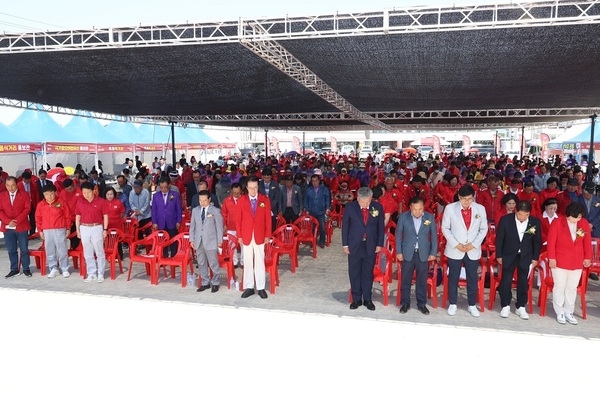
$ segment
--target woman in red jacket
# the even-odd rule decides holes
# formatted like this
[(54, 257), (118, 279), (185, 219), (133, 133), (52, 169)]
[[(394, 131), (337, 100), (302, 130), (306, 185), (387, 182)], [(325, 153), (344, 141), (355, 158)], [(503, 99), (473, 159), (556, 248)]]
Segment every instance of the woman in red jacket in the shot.
[[(108, 204), (108, 229), (123, 229), (122, 219), (125, 215), (126, 210), (122, 202), (118, 198), (115, 188), (110, 187), (106, 192), (105, 196)], [(119, 255), (123, 260), (123, 254), (122, 243), (119, 243), (118, 248)]]
[(541, 220), (542, 232), (542, 242), (545, 247), (548, 239), (548, 235), (550, 227), (555, 220), (559, 217), (557, 213), (558, 206), (558, 202), (556, 198), (548, 198), (543, 204), (543, 211)]
[(562, 216), (550, 226), (548, 237), (548, 251), (549, 265), (551, 269), (554, 283), (553, 290), (553, 306), (557, 316), (557, 321), (561, 324), (569, 323), (576, 325), (578, 322), (573, 315), (578, 286), (582, 273), (582, 268), (588, 268), (591, 264), (592, 250), (590, 225), (584, 218), (586, 211), (584, 206), (579, 203), (572, 203), (567, 206), (566, 216)]
[(502, 216), (515, 212), (516, 205), (519, 200), (515, 194), (511, 193), (508, 193), (502, 196), (501, 203), (501, 207), (495, 215), (494, 222), (495, 226), (497, 227)]

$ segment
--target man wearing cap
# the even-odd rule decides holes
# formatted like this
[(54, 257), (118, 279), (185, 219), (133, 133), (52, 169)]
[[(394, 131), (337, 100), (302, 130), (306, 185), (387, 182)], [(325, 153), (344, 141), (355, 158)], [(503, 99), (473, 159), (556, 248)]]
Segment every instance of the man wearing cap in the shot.
[(185, 188), (181, 180), (177, 171), (173, 170), (169, 172), (170, 184), (170, 190), (178, 192), (181, 196), (185, 192)]
[(263, 169), (262, 174), (262, 179), (259, 183), (259, 193), (265, 195), (269, 198), (271, 206), (272, 229), (274, 230), (276, 226), (276, 221), (277, 215), (282, 213), (282, 198), (281, 200), (282, 193), (278, 184), (272, 180), (272, 170), (268, 167)]
[[(129, 203), (133, 218), (137, 219), (140, 227), (148, 224), (151, 220), (150, 193), (148, 190), (144, 190), (142, 180), (134, 180), (133, 189), (129, 195)], [(140, 230), (138, 233), (138, 240), (143, 238), (148, 232), (144, 232)]]
[(303, 204), (303, 208), (319, 221), (319, 239), (318, 246), (324, 249), (326, 236), (325, 225), (325, 216), (329, 211), (331, 204), (331, 196), (327, 187), (321, 184), (321, 176), (316, 171), (311, 177), (311, 185), (307, 190)]
[(39, 203), (35, 213), (36, 223), (40, 234), (40, 238), (44, 241), (44, 245), (49, 271), (48, 278), (53, 278), (59, 275), (59, 266), (62, 271), (63, 278), (69, 277), (68, 254), (66, 243), (66, 238), (69, 233), (72, 224), (71, 217), (71, 212), (67, 203), (60, 201), (56, 193), (56, 187), (51, 183), (44, 186), (43, 191), (44, 200)]
[(566, 209), (569, 204), (578, 200), (578, 193), (579, 186), (578, 182), (576, 178), (568, 178), (567, 183), (567, 190), (560, 192), (557, 196), (558, 204), (558, 208), (557, 213), (560, 215), (566, 215)]

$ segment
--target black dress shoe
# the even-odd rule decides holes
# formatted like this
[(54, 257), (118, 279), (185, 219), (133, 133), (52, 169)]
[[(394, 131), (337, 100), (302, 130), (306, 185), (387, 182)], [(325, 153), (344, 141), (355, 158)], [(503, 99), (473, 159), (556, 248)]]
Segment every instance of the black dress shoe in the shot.
[(211, 291), (213, 293), (214, 293), (218, 292), (219, 288), (219, 285), (213, 285)]
[(266, 299), (268, 296), (265, 290), (263, 288), (262, 290), (258, 290), (257, 292), (260, 298), (262, 299)]
[(23, 274), (27, 277), (32, 277), (32, 274), (30, 270), (26, 270), (28, 271), (24, 271)]
[(12, 270), (4, 277), (6, 278), (10, 278), (20, 274), (20, 273), (21, 272)]
[(362, 305), (362, 301), (353, 301), (350, 305), (349, 309), (350, 308), (352, 310), (356, 309), (360, 306)]
[(247, 298), (255, 294), (255, 293), (254, 289), (245, 289), (241, 296), (241, 298)]
[(318, 248), (319, 246), (322, 250), (325, 246), (325, 244), (318, 244)]
[(400, 313), (403, 314), (408, 313), (406, 312), (410, 309), (410, 305), (408, 304), (402, 304), (399, 310)]
[(210, 285), (204, 285), (200, 286), (197, 290), (197, 292), (202, 292), (208, 289), (210, 289)]
[(363, 305), (364, 304), (368, 310), (373, 311), (375, 310), (375, 306), (373, 302), (371, 301), (364, 301)]
[(599, 279), (598, 275), (594, 273), (590, 273), (589, 275), (589, 279), (593, 280), (594, 281), (598, 281)]
[(430, 313), (430, 312), (426, 306), (425, 305), (421, 307), (418, 307), (418, 309), (421, 313), (425, 315), (429, 315)]

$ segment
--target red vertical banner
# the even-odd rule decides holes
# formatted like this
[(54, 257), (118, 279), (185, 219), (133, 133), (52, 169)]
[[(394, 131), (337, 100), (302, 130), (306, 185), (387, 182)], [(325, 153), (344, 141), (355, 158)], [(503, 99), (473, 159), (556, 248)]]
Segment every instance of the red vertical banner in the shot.
[(547, 160), (549, 155), (548, 148), (548, 144), (550, 140), (550, 139), (549, 135), (545, 133), (541, 133), (540, 135), (541, 151), (541, 155), (542, 159)]
[(270, 138), (270, 142), (272, 147), (271, 150), (276, 153), (279, 153), (279, 145), (278, 140), (276, 137), (272, 136)]
[(523, 156), (527, 155), (527, 146), (526, 141), (523, 134), (521, 136), (521, 148)]
[(303, 153), (302, 152), (300, 141), (298, 137), (294, 136), (293, 137), (293, 150), (299, 153)]
[(498, 154), (502, 151), (501, 146), (501, 141), (500, 137), (496, 132), (495, 137), (495, 139), (494, 144), (495, 142), (494, 149), (496, 154)]
[(436, 155), (440, 154), (441, 152), (440, 138), (436, 135), (433, 135), (433, 154)]
[(470, 137), (467, 135), (463, 135), (463, 149), (465, 154), (467, 154), (469, 151), (472, 145)]
[(331, 152), (335, 153), (339, 151), (338, 150), (337, 140), (334, 136), (330, 137), (330, 141), (331, 145), (330, 144), (331, 150)]

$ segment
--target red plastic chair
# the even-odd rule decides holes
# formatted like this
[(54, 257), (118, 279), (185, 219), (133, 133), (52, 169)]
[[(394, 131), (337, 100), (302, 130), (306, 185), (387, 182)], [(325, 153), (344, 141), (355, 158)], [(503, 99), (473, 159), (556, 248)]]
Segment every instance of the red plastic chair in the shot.
[(289, 255), (291, 263), (291, 272), (295, 273), (298, 263), (298, 246), (297, 239), (300, 234), (300, 230), (296, 225), (286, 224), (275, 230), (272, 235), (278, 256), (285, 255)]
[(276, 286), (279, 286), (278, 264), (279, 262), (279, 254), (272, 238), (265, 242), (264, 250), (265, 248), (265, 256), (264, 260), (265, 264), (265, 270), (269, 275), (270, 290), (271, 294), (275, 294)]
[[(448, 276), (448, 259), (442, 252), (440, 258), (440, 262), (442, 270), (443, 276), (443, 284), (442, 307), (446, 308), (448, 300), (449, 283)], [(476, 300), (480, 307), (480, 311), (484, 312), (485, 308), (484, 291), (485, 274), (487, 268), (483, 257), (480, 261), (480, 276), (478, 280), (478, 297)], [(466, 289), (467, 284), (466, 279), (459, 279), (458, 287), (465, 287)]]
[[(137, 230), (139, 226), (139, 222), (136, 218), (127, 217), (122, 219), (122, 228), (121, 228), (123, 235), (123, 243), (126, 243), (130, 249), (131, 253), (131, 243), (137, 240)], [(135, 248), (134, 251), (135, 253)]]
[(341, 228), (344, 210), (339, 201), (340, 200), (334, 199), (331, 206), (329, 216), (332, 223), (335, 223), (338, 228)]
[(326, 217), (325, 223), (326, 239), (325, 244), (328, 248), (331, 244), (334, 230), (333, 219), (329, 218)]
[(118, 251), (118, 247), (119, 243), (123, 241), (123, 232), (119, 229), (109, 229), (107, 233), (107, 237), (105, 238), (104, 245), (105, 256), (110, 265), (110, 276), (111, 280), (116, 280), (116, 261), (119, 265), (120, 273), (123, 274), (122, 261)]
[[(227, 281), (228, 289), (231, 289), (231, 281), (232, 277), (237, 282), (237, 278), (234, 273), (233, 255), (235, 251), (237, 251), (238, 246), (238, 242), (235, 236), (230, 234), (226, 234), (223, 238), (222, 246), (222, 250), (220, 254), (218, 254), (218, 261), (221, 268), (225, 268), (227, 275)], [(210, 270), (211, 275), (213, 270)]]
[(591, 273), (600, 274), (600, 245), (596, 239), (592, 239), (592, 263), (590, 267), (588, 268), (588, 272)]
[(182, 221), (179, 228), (178, 233), (185, 233), (189, 232), (191, 224), (191, 222), (189, 221)]
[(310, 244), (312, 247), (313, 258), (317, 258), (317, 237), (319, 228), (319, 224), (318, 220), (314, 217), (307, 214), (303, 214), (293, 224), (299, 228), (300, 233), (297, 239), (297, 244), (303, 243)]
[[(85, 278), (87, 274), (87, 270), (85, 260), (82, 243), (81, 244), (81, 240), (75, 249), (68, 248), (68, 257), (71, 257), (72, 259), (74, 269), (78, 269), (81, 277)], [(72, 232), (72, 233), (68, 235), (68, 239), (74, 238), (77, 234), (76, 232)]]
[(282, 215), (278, 214), (276, 218), (276, 229), (288, 223), (286, 221), (285, 219)]
[[(189, 267), (189, 272), (194, 273), (191, 255), (191, 247), (189, 239), (189, 233), (181, 233), (165, 242), (157, 244), (157, 257), (153, 273), (154, 280), (153, 284), (158, 285), (159, 279), (159, 272), (161, 267), (165, 268), (165, 277), (167, 276), (165, 267), (171, 267), (171, 278), (175, 278), (175, 271), (177, 267), (181, 268), (181, 283), (184, 288), (187, 286), (187, 275), (186, 273)], [(163, 257), (163, 249), (175, 243), (178, 243), (178, 249), (176, 254), (172, 257)]]
[[(539, 291), (538, 304), (540, 311), (540, 316), (546, 316), (546, 311), (548, 299), (548, 295), (553, 289), (554, 284), (552, 276), (552, 270), (549, 266), (549, 262), (547, 253), (545, 253), (540, 256), (540, 262), (546, 263), (546, 273), (545, 278), (543, 275), (542, 284)], [(587, 289), (589, 273), (589, 268), (583, 268), (581, 277), (577, 288), (577, 292), (580, 296), (581, 300), (582, 314), (582, 319), (587, 319), (586, 293)]]
[[(44, 241), (42, 241), (39, 248), (33, 250), (29, 250), (29, 255), (34, 258), (37, 269), (41, 269), (41, 276), (45, 276), (47, 272), (46, 263), (47, 262)], [(39, 238), (40, 236), (39, 232), (36, 232), (32, 235), (28, 236), (28, 240)], [(21, 262), (19, 259), (19, 267), (21, 267)]]
[[(495, 253), (492, 253), (486, 260), (487, 268), (486, 272), (488, 273), (490, 282), (488, 310), (493, 310), (497, 290), (502, 278), (502, 267), (497, 262)], [(528, 313), (533, 314), (533, 285), (535, 277), (535, 271), (540, 270), (537, 266), (530, 274), (528, 280)], [(516, 289), (517, 285), (517, 270), (515, 269), (512, 280), (511, 288)]]
[[(132, 242), (130, 249), (130, 261), (127, 281), (131, 280), (132, 267), (133, 263), (143, 263), (146, 268), (146, 275), (151, 277), (152, 282), (152, 273), (157, 257), (157, 252), (160, 244), (169, 240), (169, 235), (167, 231), (161, 230), (153, 232), (142, 240)], [(137, 254), (136, 250), (138, 246), (144, 247), (146, 250), (146, 254)]]

